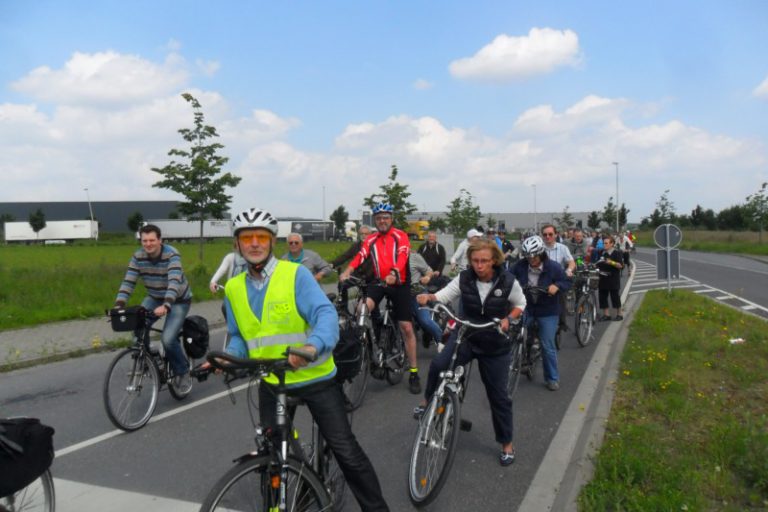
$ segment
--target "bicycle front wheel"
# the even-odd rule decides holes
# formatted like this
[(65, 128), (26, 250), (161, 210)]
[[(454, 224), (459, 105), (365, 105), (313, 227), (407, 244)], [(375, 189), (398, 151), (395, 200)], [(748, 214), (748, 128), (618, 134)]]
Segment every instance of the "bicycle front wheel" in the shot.
[(145, 425), (151, 417), (156, 406), (159, 390), (159, 375), (158, 370), (149, 355), (135, 348), (129, 348), (120, 352), (111, 363), (107, 372), (103, 388), (103, 398), (108, 418), (117, 428), (127, 431), (137, 430)]
[(518, 386), (523, 364), (523, 359), (524, 341), (516, 340), (513, 344), (510, 356), (511, 358), (508, 372), (507, 393), (510, 398), (513, 396)]
[(52, 475), (48, 469), (43, 474), (27, 486), (11, 495), (0, 498), (0, 510), (11, 512), (53, 512), (55, 509), (55, 493)]
[(408, 479), (409, 495), (413, 504), (417, 506), (427, 505), (435, 499), (446, 481), (454, 459), (458, 439), (460, 419), (460, 407), (458, 397), (449, 389), (441, 396), (434, 395), (419, 423), (413, 446), (410, 463)]
[(578, 343), (583, 347), (587, 345), (591, 342), (595, 317), (595, 307), (593, 302), (586, 295), (578, 302), (575, 320), (575, 330)]
[(359, 341), (361, 345), (360, 362), (360, 366), (355, 377), (343, 381), (342, 385), (344, 393), (347, 399), (346, 408), (347, 412), (351, 412), (359, 408), (363, 401), (367, 387), (369, 374), (370, 356), (369, 340), (367, 331), (363, 331), (360, 337)]
[(282, 510), (280, 492), (283, 483), (285, 491), (285, 512), (315, 512), (331, 510), (330, 499), (322, 484), (313, 471), (293, 458), (286, 460), (286, 481), (282, 481), (281, 466), (275, 463), (270, 456), (264, 455), (244, 459), (239, 462), (220, 479), (209, 493), (200, 509), (201, 512), (218, 511), (258, 511), (270, 512), (276, 510)]
[(390, 323), (386, 323), (381, 330), (381, 346), (384, 350), (384, 354), (386, 370), (386, 380), (391, 385), (395, 385), (402, 381), (404, 373), (405, 359), (405, 350), (403, 341), (398, 327)]

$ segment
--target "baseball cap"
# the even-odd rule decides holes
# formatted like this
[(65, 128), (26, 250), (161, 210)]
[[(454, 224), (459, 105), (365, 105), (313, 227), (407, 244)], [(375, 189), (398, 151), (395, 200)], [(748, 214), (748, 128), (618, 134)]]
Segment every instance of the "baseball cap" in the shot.
[(480, 232), (473, 228), (473, 229), (468, 230), (467, 234), (467, 238), (470, 239), (470, 238), (482, 236), (482, 235)]

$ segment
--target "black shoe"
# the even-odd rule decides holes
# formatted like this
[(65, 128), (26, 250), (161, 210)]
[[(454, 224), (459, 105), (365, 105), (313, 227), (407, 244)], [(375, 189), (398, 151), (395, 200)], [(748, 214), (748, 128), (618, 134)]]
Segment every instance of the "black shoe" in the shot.
[(616, 315), (614, 318), (615, 321), (619, 321), (623, 320), (623, 316), (621, 315)]
[(612, 319), (607, 315), (602, 315), (599, 319), (599, 321), (609, 321)]
[(515, 450), (513, 449), (510, 453), (502, 452), (499, 457), (499, 461), (501, 466), (509, 466), (515, 462)]
[(420, 380), (419, 376), (417, 372), (411, 372), (409, 378), (409, 390), (411, 394), (417, 394), (421, 393), (422, 388), (421, 387)]

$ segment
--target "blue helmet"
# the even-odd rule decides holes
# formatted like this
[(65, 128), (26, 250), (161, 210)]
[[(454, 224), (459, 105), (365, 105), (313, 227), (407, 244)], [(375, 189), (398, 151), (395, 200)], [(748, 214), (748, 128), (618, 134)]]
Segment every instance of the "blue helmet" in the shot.
[(390, 204), (385, 202), (381, 202), (374, 206), (372, 210), (372, 213), (374, 216), (380, 213), (386, 213), (393, 214), (394, 212), (394, 207)]

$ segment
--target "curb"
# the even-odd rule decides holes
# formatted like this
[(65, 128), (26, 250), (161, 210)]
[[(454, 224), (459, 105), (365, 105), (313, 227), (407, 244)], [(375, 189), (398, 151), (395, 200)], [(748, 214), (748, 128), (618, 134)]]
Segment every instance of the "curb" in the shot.
[(605, 421), (609, 415), (622, 351), (628, 334), (628, 329), (640, 299), (636, 295), (626, 302), (635, 274), (635, 268), (632, 262), (632, 272), (625, 285), (621, 296), (625, 317), (624, 321), (610, 324), (600, 339), (592, 359), (564, 415), (561, 423), (518, 509), (521, 512), (536, 511), (576, 511), (578, 496), (584, 484), (588, 482), (594, 471), (592, 458), (602, 442), (605, 429)]

